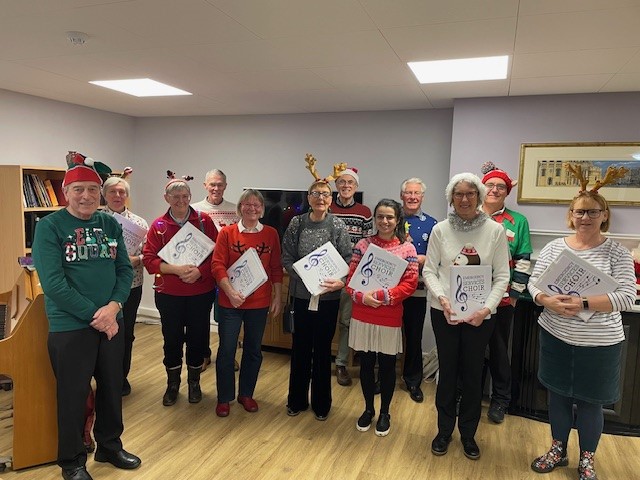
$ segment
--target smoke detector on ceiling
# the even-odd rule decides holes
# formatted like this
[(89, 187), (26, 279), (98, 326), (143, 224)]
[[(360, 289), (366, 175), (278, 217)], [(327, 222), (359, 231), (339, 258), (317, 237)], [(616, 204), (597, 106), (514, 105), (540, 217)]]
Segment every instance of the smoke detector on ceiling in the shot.
[(76, 31), (67, 31), (66, 34), (69, 41), (74, 45), (84, 45), (87, 41), (89, 37), (88, 34), (82, 32)]

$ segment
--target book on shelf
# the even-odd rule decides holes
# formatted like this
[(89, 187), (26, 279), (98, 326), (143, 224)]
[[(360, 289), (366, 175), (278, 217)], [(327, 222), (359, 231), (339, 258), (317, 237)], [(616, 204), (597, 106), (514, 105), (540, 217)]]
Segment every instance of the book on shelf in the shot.
[(42, 180), (38, 175), (34, 174), (30, 174), (31, 181), (38, 200), (38, 207), (46, 208), (47, 207), (51, 207), (46, 189)]
[(34, 208), (38, 206), (38, 200), (32, 183), (29, 175), (24, 173), (23, 178), (23, 192), (25, 197), (26, 203), (28, 208)]
[(293, 268), (302, 280), (305, 286), (311, 295), (319, 295), (326, 292), (326, 288), (321, 286), (322, 282), (327, 279), (340, 279), (348, 275), (349, 267), (337, 250), (330, 242), (326, 242), (293, 264)]
[(349, 287), (357, 291), (366, 292), (374, 290), (387, 289), (394, 287), (398, 284), (402, 276), (408, 265), (408, 261), (394, 255), (372, 243), (370, 243), (349, 282)]
[(158, 256), (163, 259), (166, 263), (173, 265), (193, 265), (198, 266), (210, 255), (214, 248), (215, 242), (208, 237), (191, 223), (187, 222), (168, 242), (158, 253)]
[(254, 292), (267, 281), (268, 277), (257, 253), (254, 248), (249, 248), (227, 269), (227, 273), (229, 281), (234, 289), (246, 298)]
[(57, 199), (59, 206), (67, 206), (68, 203), (64, 194), (62, 185), (63, 179), (52, 178), (50, 181)]
[(45, 179), (44, 182), (45, 188), (50, 200), (53, 207), (55, 207), (59, 206), (59, 203), (57, 199), (57, 196), (53, 187), (52, 183), (50, 179)]
[(450, 269), (450, 288), (449, 297), (451, 307), (454, 312), (457, 319), (462, 319), (483, 308), (490, 292), (492, 287), (492, 265), (452, 265)]
[[(560, 254), (543, 272), (534, 285), (548, 295), (554, 295), (561, 294), (582, 297), (611, 293), (619, 287), (618, 282), (611, 276), (599, 270), (591, 264), (569, 250), (565, 248)], [(576, 315), (586, 322), (594, 315), (596, 311), (582, 310)]]

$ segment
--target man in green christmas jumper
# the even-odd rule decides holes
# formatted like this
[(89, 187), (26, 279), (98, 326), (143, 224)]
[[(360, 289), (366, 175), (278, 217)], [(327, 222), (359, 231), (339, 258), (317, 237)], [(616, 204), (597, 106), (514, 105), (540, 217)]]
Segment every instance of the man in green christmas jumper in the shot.
[(502, 423), (511, 400), (511, 368), (508, 351), (508, 346), (516, 303), (525, 290), (531, 273), (530, 258), (532, 251), (528, 221), (523, 215), (505, 207), (505, 200), (512, 188), (518, 182), (513, 182), (506, 172), (498, 168), (491, 162), (485, 162), (480, 169), (484, 175), (482, 182), (486, 188), (486, 199), (481, 208), (492, 218), (503, 226), (506, 234), (510, 253), (510, 270), (511, 274), (509, 287), (497, 309), (496, 318), (496, 326), (489, 343), (489, 365), (492, 381), (492, 392), (488, 418), (495, 423)]
[(70, 152), (67, 158), (69, 169), (64, 176), (63, 191), (68, 204), (65, 208), (48, 215), (38, 222), (33, 245), (33, 259), (44, 291), (46, 312), (49, 322), (48, 349), (57, 387), (58, 463), (62, 469), (62, 478), (69, 480), (86, 480), (92, 478), (85, 468), (87, 454), (83, 441), (85, 403), (90, 390), (91, 377), (95, 378), (97, 385), (95, 435), (97, 447), (94, 459), (99, 462), (108, 462), (119, 468), (134, 469), (140, 465), (141, 460), (123, 449), (120, 437), (123, 431), (122, 400), (124, 337), (119, 331), (122, 327), (122, 305), (128, 298), (133, 277), (133, 272), (123, 240), (121, 227), (112, 216), (99, 212), (101, 179), (95, 168), (101, 168), (108, 173), (111, 169), (76, 152)]

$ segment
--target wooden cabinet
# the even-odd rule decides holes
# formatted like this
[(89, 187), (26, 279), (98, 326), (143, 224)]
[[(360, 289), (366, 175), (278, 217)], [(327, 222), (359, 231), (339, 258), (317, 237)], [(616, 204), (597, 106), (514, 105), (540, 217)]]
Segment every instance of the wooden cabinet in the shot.
[(18, 264), (18, 257), (29, 255), (31, 251), (31, 243), (36, 222), (42, 217), (63, 207), (25, 207), (23, 201), (24, 175), (35, 175), (43, 180), (51, 180), (59, 184), (64, 177), (66, 169), (62, 168), (10, 165), (0, 166), (0, 217), (3, 226), (2, 239), (2, 247), (0, 251), (0, 291), (6, 291), (12, 288), (22, 269)]
[[(292, 335), (283, 331), (283, 313), (276, 318), (268, 317), (262, 344), (266, 346), (289, 349), (292, 347)], [(287, 300), (289, 280), (289, 276), (285, 273), (283, 281), (282, 294), (282, 302), (283, 308), (287, 304)], [(339, 338), (339, 328), (336, 328), (332, 343), (332, 355), (337, 353)]]

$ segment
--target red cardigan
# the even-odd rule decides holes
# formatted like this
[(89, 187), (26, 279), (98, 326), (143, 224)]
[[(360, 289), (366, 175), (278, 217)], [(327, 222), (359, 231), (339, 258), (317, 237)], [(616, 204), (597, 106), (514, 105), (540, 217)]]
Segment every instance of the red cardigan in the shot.
[[(282, 283), (283, 275), (280, 242), (278, 234), (274, 228), (264, 225), (260, 232), (240, 233), (238, 224), (233, 224), (225, 227), (220, 231), (214, 251), (211, 268), (215, 279), (218, 283), (223, 279), (228, 277), (227, 270), (247, 249), (253, 247), (258, 254), (269, 280), (251, 294), (239, 308), (244, 309), (252, 309), (269, 307), (271, 303), (272, 283)], [(218, 295), (219, 305), (228, 308), (234, 308), (225, 292), (220, 287)]]
[[(157, 292), (177, 296), (188, 296), (197, 295), (213, 291), (215, 287), (215, 282), (211, 272), (211, 255), (204, 260), (198, 268), (202, 276), (195, 283), (189, 284), (182, 281), (176, 274), (161, 274), (160, 265), (164, 262), (157, 254), (180, 229), (180, 225), (176, 223), (170, 215), (168, 210), (164, 215), (154, 220), (147, 234), (147, 239), (143, 249), (143, 263), (147, 271), (154, 276), (154, 288)], [(190, 215), (187, 221), (202, 231), (215, 242), (218, 234), (216, 227), (208, 215), (199, 213), (190, 206)]]

